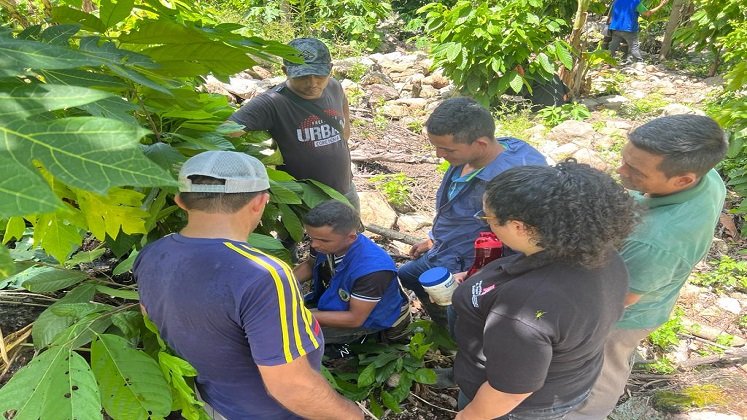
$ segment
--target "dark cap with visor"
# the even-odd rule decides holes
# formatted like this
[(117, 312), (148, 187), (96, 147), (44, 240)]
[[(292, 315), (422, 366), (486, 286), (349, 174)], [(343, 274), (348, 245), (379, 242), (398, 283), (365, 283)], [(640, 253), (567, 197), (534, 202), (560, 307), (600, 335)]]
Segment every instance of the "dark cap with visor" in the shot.
[(299, 38), (291, 41), (288, 45), (298, 50), (306, 63), (302, 64), (292, 63), (284, 59), (284, 64), (289, 78), (294, 78), (311, 75), (322, 76), (329, 76), (332, 68), (331, 56), (329, 50), (325, 44), (319, 40), (314, 38)]

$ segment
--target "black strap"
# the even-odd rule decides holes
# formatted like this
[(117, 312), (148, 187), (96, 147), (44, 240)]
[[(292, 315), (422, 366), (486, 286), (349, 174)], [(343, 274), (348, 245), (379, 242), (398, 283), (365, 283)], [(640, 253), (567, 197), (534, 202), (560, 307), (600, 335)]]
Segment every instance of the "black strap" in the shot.
[(345, 135), (343, 129), (338, 120), (335, 119), (326, 114), (319, 106), (311, 102), (300, 97), (284, 85), (280, 85), (272, 89), (272, 92), (275, 92), (289, 99), (294, 103), (310, 113), (315, 115), (335, 129), (336, 129), (343, 139)]

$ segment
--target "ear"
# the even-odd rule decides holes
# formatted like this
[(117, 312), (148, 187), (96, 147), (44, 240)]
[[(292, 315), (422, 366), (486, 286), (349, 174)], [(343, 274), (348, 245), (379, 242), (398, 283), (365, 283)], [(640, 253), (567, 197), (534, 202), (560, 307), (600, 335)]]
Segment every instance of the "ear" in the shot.
[(699, 177), (694, 173), (687, 173), (683, 175), (678, 175), (673, 177), (674, 186), (680, 189), (686, 189), (691, 187), (695, 185), (699, 181)]
[(257, 213), (262, 214), (266, 205), (269, 201), (269, 194), (263, 193), (258, 194), (249, 201), (244, 208), (248, 209), (253, 213)]
[(486, 148), (496, 140), (484, 136), (476, 139), (473, 143), (474, 144), (478, 144), (481, 148)]
[(186, 207), (181, 197), (179, 192), (174, 198), (174, 201), (177, 205), (180, 208), (184, 211), (186, 212), (189, 211)]

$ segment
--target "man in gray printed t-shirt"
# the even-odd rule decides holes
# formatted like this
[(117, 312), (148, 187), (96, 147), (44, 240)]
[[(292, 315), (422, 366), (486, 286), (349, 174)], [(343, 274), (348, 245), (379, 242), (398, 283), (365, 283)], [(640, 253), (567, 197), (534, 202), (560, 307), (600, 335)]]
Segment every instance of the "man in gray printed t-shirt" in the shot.
[[(288, 44), (297, 49), (305, 60), (304, 65), (284, 61), (283, 71), (288, 76), (286, 81), (247, 102), (228, 119), (242, 125), (246, 131), (266, 130), (270, 132), (284, 159), (284, 165), (277, 167), (298, 179), (312, 179), (330, 186), (345, 196), (358, 209), (359, 201), (352, 181), (351, 162), (347, 141), (350, 136), (350, 122), (348, 101), (339, 82), (330, 77), (332, 65), (329, 50), (320, 40), (311, 38), (298, 38)], [(305, 106), (299, 102), (308, 102)]]

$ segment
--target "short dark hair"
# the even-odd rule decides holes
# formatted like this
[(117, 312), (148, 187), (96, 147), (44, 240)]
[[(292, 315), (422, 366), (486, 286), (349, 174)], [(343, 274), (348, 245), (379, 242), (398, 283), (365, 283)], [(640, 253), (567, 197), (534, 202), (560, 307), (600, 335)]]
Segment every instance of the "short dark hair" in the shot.
[(304, 215), (303, 219), (303, 223), (308, 226), (314, 227), (331, 226), (333, 231), (338, 234), (347, 234), (354, 230), (357, 231), (360, 226), (360, 218), (355, 209), (348, 205), (336, 200), (331, 200), (320, 203)]
[(500, 226), (511, 220), (526, 223), (538, 245), (553, 258), (586, 267), (595, 267), (605, 263), (609, 250), (620, 245), (631, 232), (637, 220), (636, 204), (626, 190), (605, 173), (570, 159), (555, 166), (524, 166), (512, 168), (500, 174), (488, 183), (484, 197), (486, 206), (494, 213)]
[(454, 142), (470, 144), (481, 137), (487, 137), (494, 140), (495, 132), (495, 122), (489, 111), (474, 100), (467, 97), (459, 97), (446, 100), (436, 107), (425, 123), (426, 128), (428, 133), (434, 135), (454, 135)]
[(663, 156), (663, 160), (658, 167), (668, 178), (693, 171), (700, 178), (723, 159), (728, 149), (728, 145), (725, 134), (717, 122), (708, 116), (692, 115), (687, 114), (661, 117), (653, 120), (635, 129), (629, 133), (628, 138), (633, 145), (650, 153)]
[[(180, 192), (179, 197), (187, 210), (196, 210), (211, 213), (234, 213), (241, 209), (255, 197), (267, 191), (259, 191), (257, 192), (233, 193), (192, 192)], [(210, 185), (224, 185), (226, 180), (207, 176), (197, 175), (193, 175), (189, 177), (193, 184)]]

